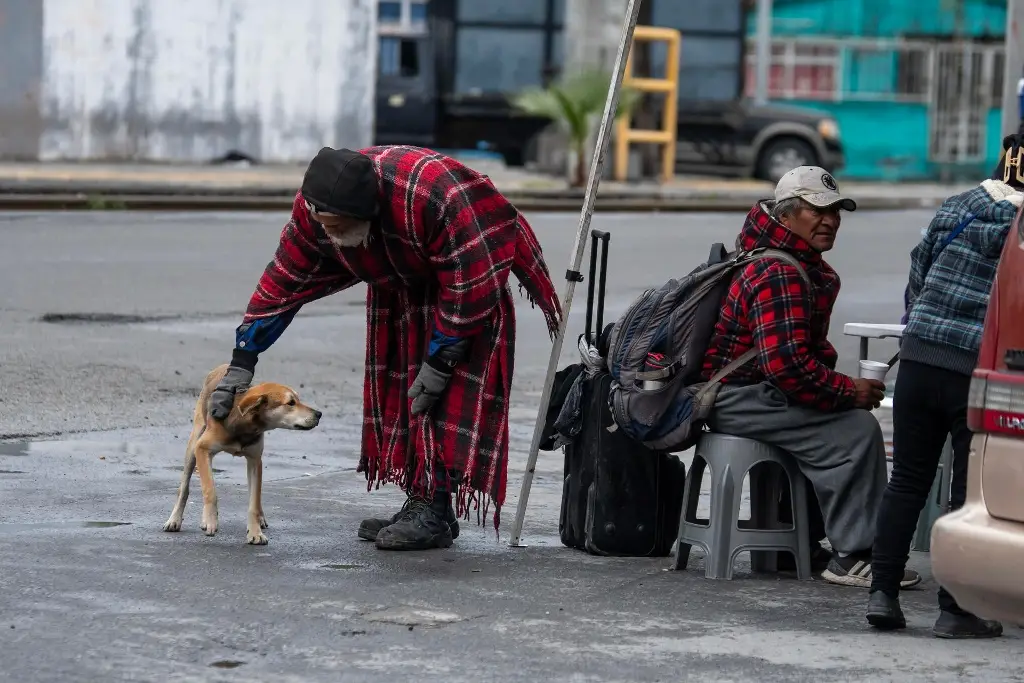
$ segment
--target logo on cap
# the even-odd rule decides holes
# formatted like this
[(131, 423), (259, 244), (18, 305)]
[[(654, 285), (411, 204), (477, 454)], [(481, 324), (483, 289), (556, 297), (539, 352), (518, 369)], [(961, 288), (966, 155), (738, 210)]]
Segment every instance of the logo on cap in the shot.
[(824, 186), (828, 189), (832, 191), (837, 191), (837, 185), (833, 177), (830, 174), (826, 173), (821, 176), (821, 181)]

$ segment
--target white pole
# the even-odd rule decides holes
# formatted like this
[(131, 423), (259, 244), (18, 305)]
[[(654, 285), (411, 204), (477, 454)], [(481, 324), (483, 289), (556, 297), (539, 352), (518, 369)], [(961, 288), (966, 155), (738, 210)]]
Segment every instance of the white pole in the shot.
[(1007, 6), (1004, 71), (1004, 85), (1002, 101), (1002, 118), (1001, 127), (1003, 136), (1015, 133), (1018, 129), (1022, 114), (1019, 103), (1019, 88), (1024, 75), (1024, 0), (1008, 0)]
[(757, 5), (756, 40), (756, 83), (755, 100), (756, 104), (763, 105), (767, 104), (768, 100), (771, 57), (773, 0), (758, 0)]
[(596, 199), (597, 191), (603, 171), (621, 86), (642, 0), (629, 0), (626, 11), (612, 78), (606, 100), (603, 116), (596, 143), (596, 151), (593, 158), (576, 238), (567, 274), (567, 284), (562, 306), (563, 317), (550, 354), (546, 379), (540, 401), (540, 409), (536, 423), (509, 546), (519, 546), (526, 508), (539, 453), (539, 447), (547, 408), (550, 398), (568, 322), (571, 305), (577, 280), (568, 274), (579, 273)]

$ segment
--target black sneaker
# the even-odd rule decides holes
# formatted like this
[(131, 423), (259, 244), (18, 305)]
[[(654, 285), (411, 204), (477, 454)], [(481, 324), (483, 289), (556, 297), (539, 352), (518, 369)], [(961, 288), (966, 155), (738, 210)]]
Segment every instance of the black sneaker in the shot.
[[(364, 540), (371, 541), (375, 541), (381, 529), (397, 522), (408, 509), (412, 498), (408, 498), (398, 513), (389, 518), (372, 518), (363, 520), (360, 524), (358, 531), (358, 537)], [(451, 535), (453, 540), (458, 538), (460, 531), (459, 524), (453, 506), (449, 504), (445, 518), (451, 530)]]
[(870, 592), (866, 616), (867, 621), (873, 626), (881, 630), (893, 630), (906, 628), (906, 621), (898, 599), (891, 597), (879, 589)]
[[(828, 566), (832, 554), (818, 543), (813, 543), (811, 550), (811, 569), (812, 573), (819, 573), (825, 570)], [(777, 559), (777, 570), (781, 572), (792, 572), (796, 571), (796, 561), (792, 554), (788, 552), (780, 552)]]
[(410, 498), (405, 513), (396, 521), (380, 530), (375, 540), (378, 549), (391, 550), (421, 550), (450, 547), (453, 542), (453, 536), (449, 525), (438, 511), (428, 502), (420, 498)]
[(1003, 632), (1003, 627), (998, 621), (982, 619), (970, 613), (957, 613), (942, 611), (933, 628), (933, 633), (936, 637), (946, 639), (972, 639), (993, 638), (1001, 636)]
[[(828, 566), (822, 573), (822, 577), (828, 582), (838, 585), (866, 588), (871, 588), (872, 573), (870, 552), (865, 553), (854, 553), (844, 557), (834, 554), (830, 560)], [(907, 569), (900, 583), (901, 590), (918, 585), (921, 581), (920, 575), (915, 571)]]

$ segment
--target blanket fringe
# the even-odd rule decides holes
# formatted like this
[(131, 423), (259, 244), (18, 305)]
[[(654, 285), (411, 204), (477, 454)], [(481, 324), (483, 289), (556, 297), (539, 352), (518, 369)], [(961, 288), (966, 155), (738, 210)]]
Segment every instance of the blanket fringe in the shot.
[(560, 310), (560, 302), (556, 301), (548, 301), (546, 306), (539, 303), (535, 295), (521, 281), (518, 285), (520, 295), (525, 297), (530, 304), (531, 308), (535, 308), (540, 307), (545, 317), (550, 339), (554, 340), (557, 335), (558, 328), (561, 321), (559, 316), (556, 312)]

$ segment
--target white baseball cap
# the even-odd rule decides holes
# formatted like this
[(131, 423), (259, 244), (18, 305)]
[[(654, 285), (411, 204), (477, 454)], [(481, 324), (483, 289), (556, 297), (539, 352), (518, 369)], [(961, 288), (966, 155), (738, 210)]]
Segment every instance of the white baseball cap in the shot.
[(837, 206), (842, 209), (849, 211), (855, 211), (857, 206), (855, 201), (842, 195), (833, 176), (823, 168), (815, 166), (800, 166), (789, 171), (780, 179), (775, 189), (775, 200), (780, 201), (798, 197), (812, 205), (821, 208)]

